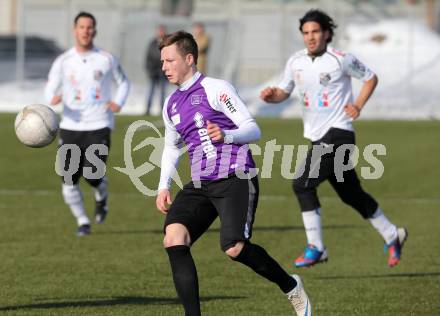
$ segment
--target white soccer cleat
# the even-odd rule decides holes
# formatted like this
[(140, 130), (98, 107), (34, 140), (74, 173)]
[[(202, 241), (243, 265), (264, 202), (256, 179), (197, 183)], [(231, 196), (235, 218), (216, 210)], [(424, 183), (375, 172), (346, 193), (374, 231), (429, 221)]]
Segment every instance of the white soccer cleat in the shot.
[(301, 280), (299, 276), (294, 274), (290, 277), (294, 278), (297, 283), (296, 287), (288, 293), (286, 294), (288, 299), (291, 303), (295, 310), (298, 316), (312, 316), (312, 310), (310, 301), (305, 291)]

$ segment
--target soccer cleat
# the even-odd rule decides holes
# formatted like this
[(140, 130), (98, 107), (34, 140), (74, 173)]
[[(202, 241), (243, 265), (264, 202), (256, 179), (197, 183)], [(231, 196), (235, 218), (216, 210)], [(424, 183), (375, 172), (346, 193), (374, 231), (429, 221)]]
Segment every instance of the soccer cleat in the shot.
[(324, 251), (319, 251), (316, 247), (310, 244), (308, 245), (307, 245), (303, 253), (295, 261), (295, 266), (298, 267), (310, 267), (318, 263), (325, 262), (328, 260), (328, 257), (326, 249), (322, 250)]
[(402, 249), (406, 240), (408, 236), (407, 230), (404, 228), (398, 228), (397, 230), (397, 234), (398, 236), (395, 241), (391, 243), (392, 244), (386, 246), (389, 255), (388, 260), (388, 267), (392, 267), (396, 266), (399, 262), (401, 258), (402, 253)]
[(312, 309), (310, 301), (305, 291), (301, 280), (298, 275), (293, 274), (291, 277), (294, 278), (297, 284), (296, 287), (286, 294), (288, 299), (291, 303), (298, 316), (312, 316)]
[(88, 235), (91, 233), (90, 225), (89, 224), (85, 224), (80, 226), (79, 226), (76, 233), (77, 236), (80, 237)]
[(104, 199), (104, 200), (97, 202), (99, 201), (96, 201), (95, 208), (95, 222), (98, 224), (102, 224), (105, 220), (108, 213), (107, 200), (108, 199)]

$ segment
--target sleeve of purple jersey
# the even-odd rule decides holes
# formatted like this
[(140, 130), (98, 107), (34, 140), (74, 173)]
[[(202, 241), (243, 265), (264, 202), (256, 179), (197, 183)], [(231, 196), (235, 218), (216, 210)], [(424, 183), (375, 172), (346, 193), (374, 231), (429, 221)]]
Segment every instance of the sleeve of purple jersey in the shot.
[(161, 170), (160, 179), (158, 187), (158, 190), (165, 189), (169, 189), (171, 185), (171, 179), (177, 169), (179, 163), (180, 153), (180, 148), (184, 147), (180, 136), (173, 125), (168, 116), (167, 109), (168, 97), (164, 104), (163, 111), (163, 119), (165, 127), (164, 145), (164, 149), (162, 154), (161, 165)]

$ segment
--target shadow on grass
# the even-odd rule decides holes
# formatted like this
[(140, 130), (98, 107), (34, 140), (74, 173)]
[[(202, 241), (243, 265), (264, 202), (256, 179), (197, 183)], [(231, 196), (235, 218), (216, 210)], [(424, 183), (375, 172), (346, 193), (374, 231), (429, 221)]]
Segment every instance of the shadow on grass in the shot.
[[(77, 307), (103, 307), (123, 305), (151, 305), (180, 304), (180, 301), (176, 298), (154, 297), (114, 297), (116, 298), (104, 299), (97, 299), (70, 301), (57, 301), (22, 305), (8, 306), (0, 307), (0, 312), (7, 311), (12, 311), (30, 309), (47, 309)], [(200, 298), (201, 301), (229, 300), (235, 300), (244, 299), (247, 297), (237, 296), (208, 296)]]
[(353, 275), (349, 276), (345, 275), (341, 276), (327, 276), (317, 277), (314, 279), (328, 280), (349, 279), (361, 279), (388, 278), (407, 278), (407, 277), (411, 278), (432, 277), (440, 277), (440, 272), (423, 272), (419, 273), (398, 273), (392, 274), (390, 273), (378, 275), (357, 275), (359, 276)]
[[(157, 234), (163, 234), (163, 229), (154, 229), (152, 230), (122, 230), (106, 231), (94, 232), (92, 233), (98, 235), (123, 234), (146, 234), (150, 233)], [(277, 231), (281, 232), (295, 230), (304, 231), (304, 226), (257, 226), (252, 228), (253, 232), (263, 231), (268, 232), (272, 231), (277, 232)], [(365, 225), (328, 225), (323, 227), (323, 229), (328, 230), (355, 229), (361, 229)], [(206, 233), (219, 233), (221, 229), (217, 228), (210, 228)]]

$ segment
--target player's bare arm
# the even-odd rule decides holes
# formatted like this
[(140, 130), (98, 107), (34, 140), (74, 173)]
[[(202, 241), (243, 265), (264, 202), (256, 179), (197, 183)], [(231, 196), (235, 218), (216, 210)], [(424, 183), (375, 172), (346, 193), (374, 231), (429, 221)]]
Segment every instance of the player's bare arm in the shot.
[(217, 124), (213, 123), (208, 120), (207, 123), (207, 131), (212, 141), (218, 142), (222, 142), (224, 140), (225, 134), (224, 132)]
[(163, 189), (159, 190), (156, 200), (156, 206), (159, 211), (164, 214), (167, 214), (168, 210), (168, 205), (171, 205), (172, 202), (171, 197), (170, 191), (167, 189)]
[(285, 100), (289, 97), (289, 94), (283, 90), (277, 87), (268, 87), (264, 89), (263, 89), (260, 94), (260, 98), (264, 101), (270, 103), (277, 103), (281, 102)]
[(373, 93), (377, 85), (378, 81), (378, 79), (376, 75), (373, 76), (373, 77), (364, 83), (358, 96), (354, 103), (350, 103), (346, 105), (344, 109), (348, 116), (349, 116), (354, 119), (358, 118), (362, 109), (365, 105), (366, 103)]

